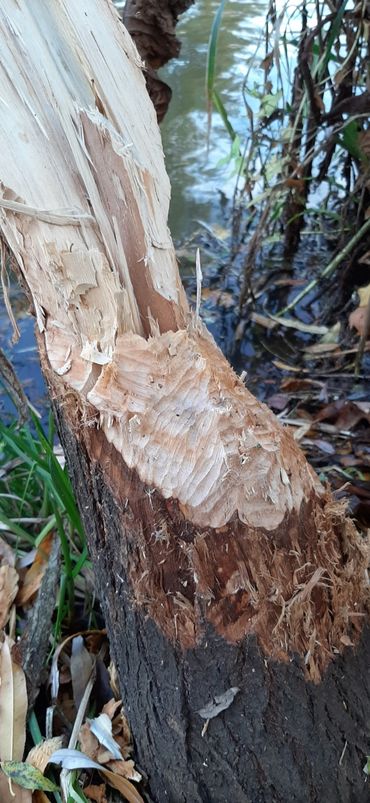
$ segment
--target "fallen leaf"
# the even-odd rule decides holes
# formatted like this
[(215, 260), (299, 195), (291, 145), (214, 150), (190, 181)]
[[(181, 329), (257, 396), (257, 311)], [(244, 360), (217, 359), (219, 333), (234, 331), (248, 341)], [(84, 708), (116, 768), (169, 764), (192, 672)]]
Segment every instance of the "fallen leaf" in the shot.
[(340, 332), (341, 325), (339, 321), (328, 329), (327, 333), (323, 335), (320, 339), (320, 343), (338, 343)]
[(11, 566), (7, 564), (3, 564), (0, 568), (0, 629), (4, 628), (8, 621), (12, 605), (17, 595), (18, 589), (18, 583), (19, 579), (17, 571)]
[(93, 769), (102, 770), (101, 765), (94, 761), (82, 752), (78, 750), (70, 748), (61, 748), (54, 752), (49, 758), (49, 763), (61, 764), (62, 768), (67, 770), (84, 769)]
[[(306, 332), (312, 335), (326, 335), (328, 332), (328, 326), (319, 326), (314, 323), (303, 323), (303, 321), (299, 321), (294, 318), (280, 318), (276, 315), (269, 315), (267, 320), (271, 319), (275, 324), (280, 326), (284, 326), (289, 329), (296, 329), (300, 332)], [(254, 315), (257, 314), (252, 312), (251, 318), (254, 320)], [(260, 320), (265, 316), (259, 315)]]
[(100, 785), (91, 785), (84, 787), (83, 791), (86, 797), (92, 800), (96, 803), (107, 803), (107, 800), (105, 792), (106, 790), (106, 784), (104, 783)]
[(279, 412), (283, 411), (286, 407), (289, 402), (289, 395), (282, 393), (276, 393), (267, 399), (267, 403), (271, 409), (275, 410)]
[[(121, 705), (120, 711), (114, 716), (112, 723), (112, 731), (114, 736), (120, 747), (123, 757), (127, 758), (132, 750), (132, 738), (129, 724)], [(105, 705), (103, 708), (103, 712), (105, 712)]]
[(88, 721), (91, 731), (102, 745), (108, 750), (115, 759), (120, 760), (122, 757), (119, 748), (112, 735), (112, 724), (107, 714), (103, 713), (94, 719)]
[(23, 788), (31, 790), (35, 790), (38, 789), (48, 791), (57, 791), (59, 787), (47, 778), (37, 769), (31, 765), (25, 762), (13, 761), (1, 761), (1, 768), (7, 777)]
[(293, 393), (300, 391), (310, 390), (313, 386), (321, 389), (325, 386), (322, 382), (315, 380), (310, 379), (306, 379), (284, 378), (281, 383), (281, 388), (285, 391)]
[(38, 590), (40, 586), (47, 567), (54, 536), (54, 532), (50, 532), (43, 540), (36, 552), (36, 555), (31, 567), (27, 570), (16, 599), (17, 605), (23, 605), (31, 600)]
[(292, 372), (301, 373), (308, 373), (307, 369), (304, 369), (298, 366), (296, 366), (290, 365), (280, 360), (272, 360), (273, 363), (278, 369)]
[(128, 779), (139, 782), (143, 779), (141, 775), (135, 768), (133, 759), (126, 760), (120, 759), (122, 760), (113, 760), (109, 761), (107, 766), (111, 771)]
[(202, 288), (202, 301), (210, 301), (215, 305), (223, 307), (226, 309), (228, 309), (236, 306), (236, 301), (235, 297), (231, 292), (223, 291), (216, 289), (206, 288)]
[(10, 566), (15, 567), (15, 561), (16, 563), (15, 555), (14, 551), (7, 543), (4, 539), (0, 538), (0, 565), (7, 564)]
[(103, 713), (107, 714), (112, 721), (118, 710), (122, 705), (122, 699), (116, 700), (113, 698), (107, 702), (103, 707), (102, 712)]
[[(352, 354), (358, 354), (358, 347), (349, 349), (339, 349), (339, 345), (335, 351), (336, 352), (328, 352), (328, 356), (331, 353), (333, 358), (342, 357)], [(322, 359), (321, 354), (309, 354), (311, 355), (304, 354), (304, 360), (311, 360)], [(370, 350), (370, 340), (365, 347), (366, 352)]]
[(22, 761), (26, 735), (27, 695), (25, 675), (21, 666), (14, 661), (11, 654), (11, 650), (14, 642), (6, 635), (1, 647), (0, 656), (0, 756), (1, 761)]
[(365, 306), (361, 306), (355, 309), (349, 316), (348, 322), (351, 329), (355, 329), (362, 338), (365, 332), (367, 313), (367, 305)]
[(322, 342), (320, 343), (313, 344), (305, 347), (304, 352), (310, 354), (323, 354), (334, 351), (338, 350), (338, 343), (326, 343)]
[(129, 803), (144, 803), (143, 799), (132, 784), (125, 778), (110, 771), (105, 768), (101, 768), (101, 771), (107, 779), (109, 784), (114, 788), (121, 792)]
[(334, 425), (337, 430), (349, 430), (354, 428), (360, 421), (365, 420), (370, 425), (370, 404), (357, 403), (350, 401), (336, 401), (324, 407), (315, 417), (315, 422), (325, 421), (329, 421)]
[(120, 696), (120, 694), (118, 674), (116, 666), (112, 660), (108, 667), (108, 672), (110, 685), (114, 696), (117, 700)]
[(312, 441), (313, 446), (323, 452), (330, 455), (335, 454), (335, 449), (332, 444), (327, 441), (321, 439), (317, 439)]
[(64, 769), (72, 770), (82, 768), (87, 768), (98, 769), (107, 779), (110, 785), (122, 793), (130, 803), (144, 803), (142, 798), (130, 781), (123, 777), (112, 772), (103, 766), (92, 760), (78, 750), (68, 749), (62, 749), (55, 752), (50, 758), (51, 763), (61, 764)]
[(70, 664), (70, 668), (74, 701), (77, 711), (93, 669), (94, 661), (92, 657), (86, 648), (82, 636), (78, 635), (72, 640), (72, 650)]
[(79, 736), (79, 740), (81, 747), (81, 751), (93, 760), (97, 760), (97, 757), (99, 753), (99, 743), (97, 739), (92, 732), (88, 723), (84, 723), (80, 729)]

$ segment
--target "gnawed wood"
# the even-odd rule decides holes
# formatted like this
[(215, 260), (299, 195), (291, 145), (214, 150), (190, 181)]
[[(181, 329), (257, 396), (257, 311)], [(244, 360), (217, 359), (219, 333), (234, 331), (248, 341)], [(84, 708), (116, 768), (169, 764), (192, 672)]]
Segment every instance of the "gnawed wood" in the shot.
[[(30, 4), (8, 0), (0, 8), (0, 70), (2, 90), (0, 121), (1, 231), (18, 262), (30, 292), (49, 365), (48, 383), (58, 397), (75, 391), (83, 429), (88, 431), (90, 457), (101, 462), (114, 446), (115, 492), (121, 498), (126, 468), (143, 486), (151, 507), (157, 492), (159, 507), (170, 504), (176, 525), (167, 522), (168, 535), (161, 537), (163, 512), (154, 518), (148, 533), (144, 522), (142, 555), (149, 549), (147, 541), (165, 545), (161, 560), (169, 584), (163, 592), (170, 600), (167, 615), (162, 617), (162, 587), (150, 578), (152, 600), (147, 609), (164, 631), (187, 646), (201, 637), (197, 610), (202, 599), (207, 618), (223, 636), (235, 642), (251, 631), (258, 633), (266, 651), (282, 656), (295, 649), (311, 659), (307, 663), (315, 678), (349, 630), (355, 597), (360, 614), (366, 597), (364, 548), (351, 524), (339, 513), (337, 530), (322, 488), (290, 434), (244, 387), (199, 321), (188, 310), (167, 225), (169, 189), (154, 112), (147, 100), (139, 57), (112, 6), (104, 0), (49, 2), (47, 13), (41, 0)], [(142, 600), (137, 578), (151, 570), (143, 560), (130, 572), (135, 600)], [(183, 547), (180, 521), (186, 522), (188, 547)], [(115, 75), (125, 75), (124, 91), (116, 85)], [(330, 617), (320, 617), (330, 598)], [(167, 553), (175, 549), (175, 565)], [(20, 47), (13, 48), (14, 30)], [(184, 587), (179, 565), (189, 584)]]
[[(194, 803), (234, 801), (238, 803), (306, 803), (324, 799), (328, 803), (368, 803), (368, 780), (363, 772), (364, 758), (369, 752), (370, 685), (369, 680), (370, 643), (368, 626), (364, 630), (355, 650), (347, 646), (342, 654), (336, 654), (318, 683), (305, 680), (301, 659), (293, 654), (287, 662), (278, 661), (262, 650), (252, 632), (235, 645), (221, 636), (202, 616), (208, 605), (199, 605), (196, 612), (203, 631), (196, 645), (185, 650), (152, 620), (153, 586), (163, 587), (158, 609), (181, 628), (188, 578), (181, 557), (187, 546), (187, 525), (181, 517), (177, 521), (171, 504), (162, 504), (161, 529), (156, 533), (150, 529), (159, 511), (158, 496), (137, 481), (132, 473), (123, 469), (115, 449), (107, 450), (101, 433), (101, 458), (96, 454), (97, 443), (91, 430), (91, 442), (77, 436), (80, 418), (75, 406), (76, 424), (71, 418), (72, 398), (67, 405), (55, 402), (59, 425), (89, 539), (97, 582), (127, 715), (133, 728), (138, 760), (149, 776), (150, 797), (157, 803)], [(210, 700), (223, 695), (229, 688), (240, 688), (231, 706), (210, 721), (206, 733), (200, 712)], [(168, 587), (169, 560), (179, 579), (179, 594), (172, 608)], [(174, 545), (177, 534), (183, 549), (165, 548), (166, 526), (169, 520)], [(322, 596), (317, 618), (327, 622), (331, 615)], [(360, 629), (364, 620), (355, 603), (353, 620)], [(110, 491), (118, 482), (131, 501)], [(305, 620), (307, 606), (295, 610), (299, 621)], [(133, 576), (137, 567), (135, 594), (141, 592), (140, 599), (133, 597)], [(275, 534), (265, 534), (274, 550)], [(301, 536), (312, 533), (308, 520)], [(146, 571), (139, 574), (147, 553)], [(249, 565), (249, 556), (243, 552), (243, 563)], [(95, 457), (89, 458), (89, 448), (95, 449)], [(156, 538), (163, 551), (154, 547)], [(341, 532), (341, 516), (336, 524)], [(313, 667), (310, 654), (305, 659)], [(352, 559), (348, 553), (348, 570)]]
[[(173, 496), (165, 497), (166, 460), (161, 457), (160, 444), (170, 464), (172, 455), (166, 450), (166, 432), (177, 425), (176, 407), (166, 426), (153, 434), (163, 477), (161, 489), (147, 483), (107, 438), (103, 428), (95, 430), (96, 408), (91, 407), (86, 411), (75, 393), (66, 396), (62, 380), (53, 380), (46, 360), (43, 367), (49, 383), (53, 385), (55, 399), (87, 454), (91, 465), (100, 467), (118, 506), (118, 518), (123, 540), (121, 557), (134, 605), (143, 610), (172, 643), (186, 650), (203, 643), (209, 626), (230, 644), (239, 644), (247, 635), (256, 634), (266, 655), (285, 661), (296, 652), (303, 657), (307, 676), (317, 682), (328, 664), (350, 639), (356, 643), (364, 624), (368, 598), (367, 580), (368, 546), (345, 516), (342, 503), (335, 503), (329, 493), (316, 494), (314, 474), (311, 489), (296, 508), (287, 510), (271, 530), (253, 508), (257, 523), (244, 523), (234, 511), (225, 525), (218, 526), (206, 520), (213, 515), (211, 510), (203, 516), (201, 502), (196, 510), (203, 524), (193, 521), (194, 507), (186, 506)], [(128, 439), (140, 424), (138, 415), (133, 413), (132, 422), (123, 427)], [(146, 363), (138, 358), (130, 377), (140, 383), (140, 370)], [(147, 436), (138, 462), (152, 464), (150, 448), (146, 454)], [(182, 443), (181, 432), (174, 436), (174, 455), (182, 463), (176, 447)], [(207, 450), (207, 441), (213, 442), (212, 430), (208, 430), (200, 452)], [(161, 410), (151, 410), (154, 420), (162, 420)], [(281, 428), (281, 434), (293, 445), (293, 439)], [(192, 432), (203, 432), (197, 421)], [(140, 388), (134, 400), (140, 404)], [(112, 387), (109, 391), (113, 402), (115, 392)], [(207, 475), (203, 465), (200, 476)]]

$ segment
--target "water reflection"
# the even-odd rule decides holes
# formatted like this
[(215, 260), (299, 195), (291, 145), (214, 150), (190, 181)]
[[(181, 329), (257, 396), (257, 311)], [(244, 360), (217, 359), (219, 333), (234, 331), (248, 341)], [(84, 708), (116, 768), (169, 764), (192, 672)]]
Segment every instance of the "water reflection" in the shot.
[[(205, 77), (208, 41), (213, 18), (219, 5), (219, 0), (197, 0), (194, 6), (180, 18), (176, 33), (183, 42), (180, 57), (161, 70), (161, 75), (174, 91), (168, 114), (161, 127), (166, 163), (172, 186), (172, 198), (169, 223), (174, 239), (181, 239), (190, 234), (196, 226), (194, 219), (199, 218), (209, 223), (222, 222), (222, 192), (231, 195), (235, 184), (228, 168), (218, 166), (219, 160), (230, 152), (230, 139), (217, 113), (213, 115), (212, 130), (209, 154), (207, 159), (206, 143), (207, 117), (205, 91)], [(225, 6), (219, 38), (217, 64), (218, 88), (234, 129), (242, 135), (245, 131), (245, 114), (242, 96), (242, 85), (248, 61), (261, 41), (267, 4), (266, 0), (256, 0), (253, 4), (247, 0), (230, 0)]]

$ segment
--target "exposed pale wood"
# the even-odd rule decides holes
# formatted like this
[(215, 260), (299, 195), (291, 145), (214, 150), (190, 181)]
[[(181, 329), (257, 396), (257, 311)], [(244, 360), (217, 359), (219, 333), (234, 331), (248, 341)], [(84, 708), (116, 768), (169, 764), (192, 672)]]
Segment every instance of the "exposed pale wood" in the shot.
[[(320, 486), (297, 447), (268, 411), (258, 403), (238, 381), (204, 331), (189, 319), (167, 225), (169, 187), (164, 167), (158, 128), (146, 96), (137, 53), (108, 2), (51, 2), (46, 13), (43, 2), (21, 5), (8, 0), (1, 9), (0, 63), (2, 95), (0, 175), (3, 185), (0, 226), (22, 269), (29, 287), (52, 368), (99, 410), (100, 425), (131, 467), (137, 467), (142, 479), (180, 501), (187, 516), (198, 525), (224, 526), (235, 512), (245, 523), (273, 528), (314, 489), (320, 494)], [(117, 91), (115, 75), (125, 76), (123, 93)], [(11, 32), (14, 25), (21, 47), (14, 49)], [(158, 333), (183, 327), (176, 335)]]

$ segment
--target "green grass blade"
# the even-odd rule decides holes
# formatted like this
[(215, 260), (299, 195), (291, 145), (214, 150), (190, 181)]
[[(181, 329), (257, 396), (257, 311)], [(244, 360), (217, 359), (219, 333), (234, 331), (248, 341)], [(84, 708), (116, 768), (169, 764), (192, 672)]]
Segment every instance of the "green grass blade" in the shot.
[(226, 110), (224, 106), (220, 96), (217, 90), (213, 88), (212, 98), (214, 106), (216, 110), (220, 115), (226, 129), (229, 135), (231, 140), (234, 141), (237, 135), (230, 121)]
[(221, 0), (221, 1), (213, 21), (208, 45), (206, 73), (206, 93), (208, 117), (207, 130), (207, 148), (208, 150), (211, 127), (213, 95), (216, 72), (217, 45), (221, 22), (226, 0)]
[(339, 8), (335, 17), (330, 27), (325, 44), (325, 51), (321, 60), (318, 66), (318, 77), (320, 81), (324, 75), (332, 55), (332, 49), (334, 44), (339, 38), (344, 13), (347, 2), (347, 0), (345, 0)]
[(0, 508), (0, 520), (9, 532), (10, 532), (34, 546), (34, 537), (25, 530), (15, 522), (8, 518), (4, 512)]

